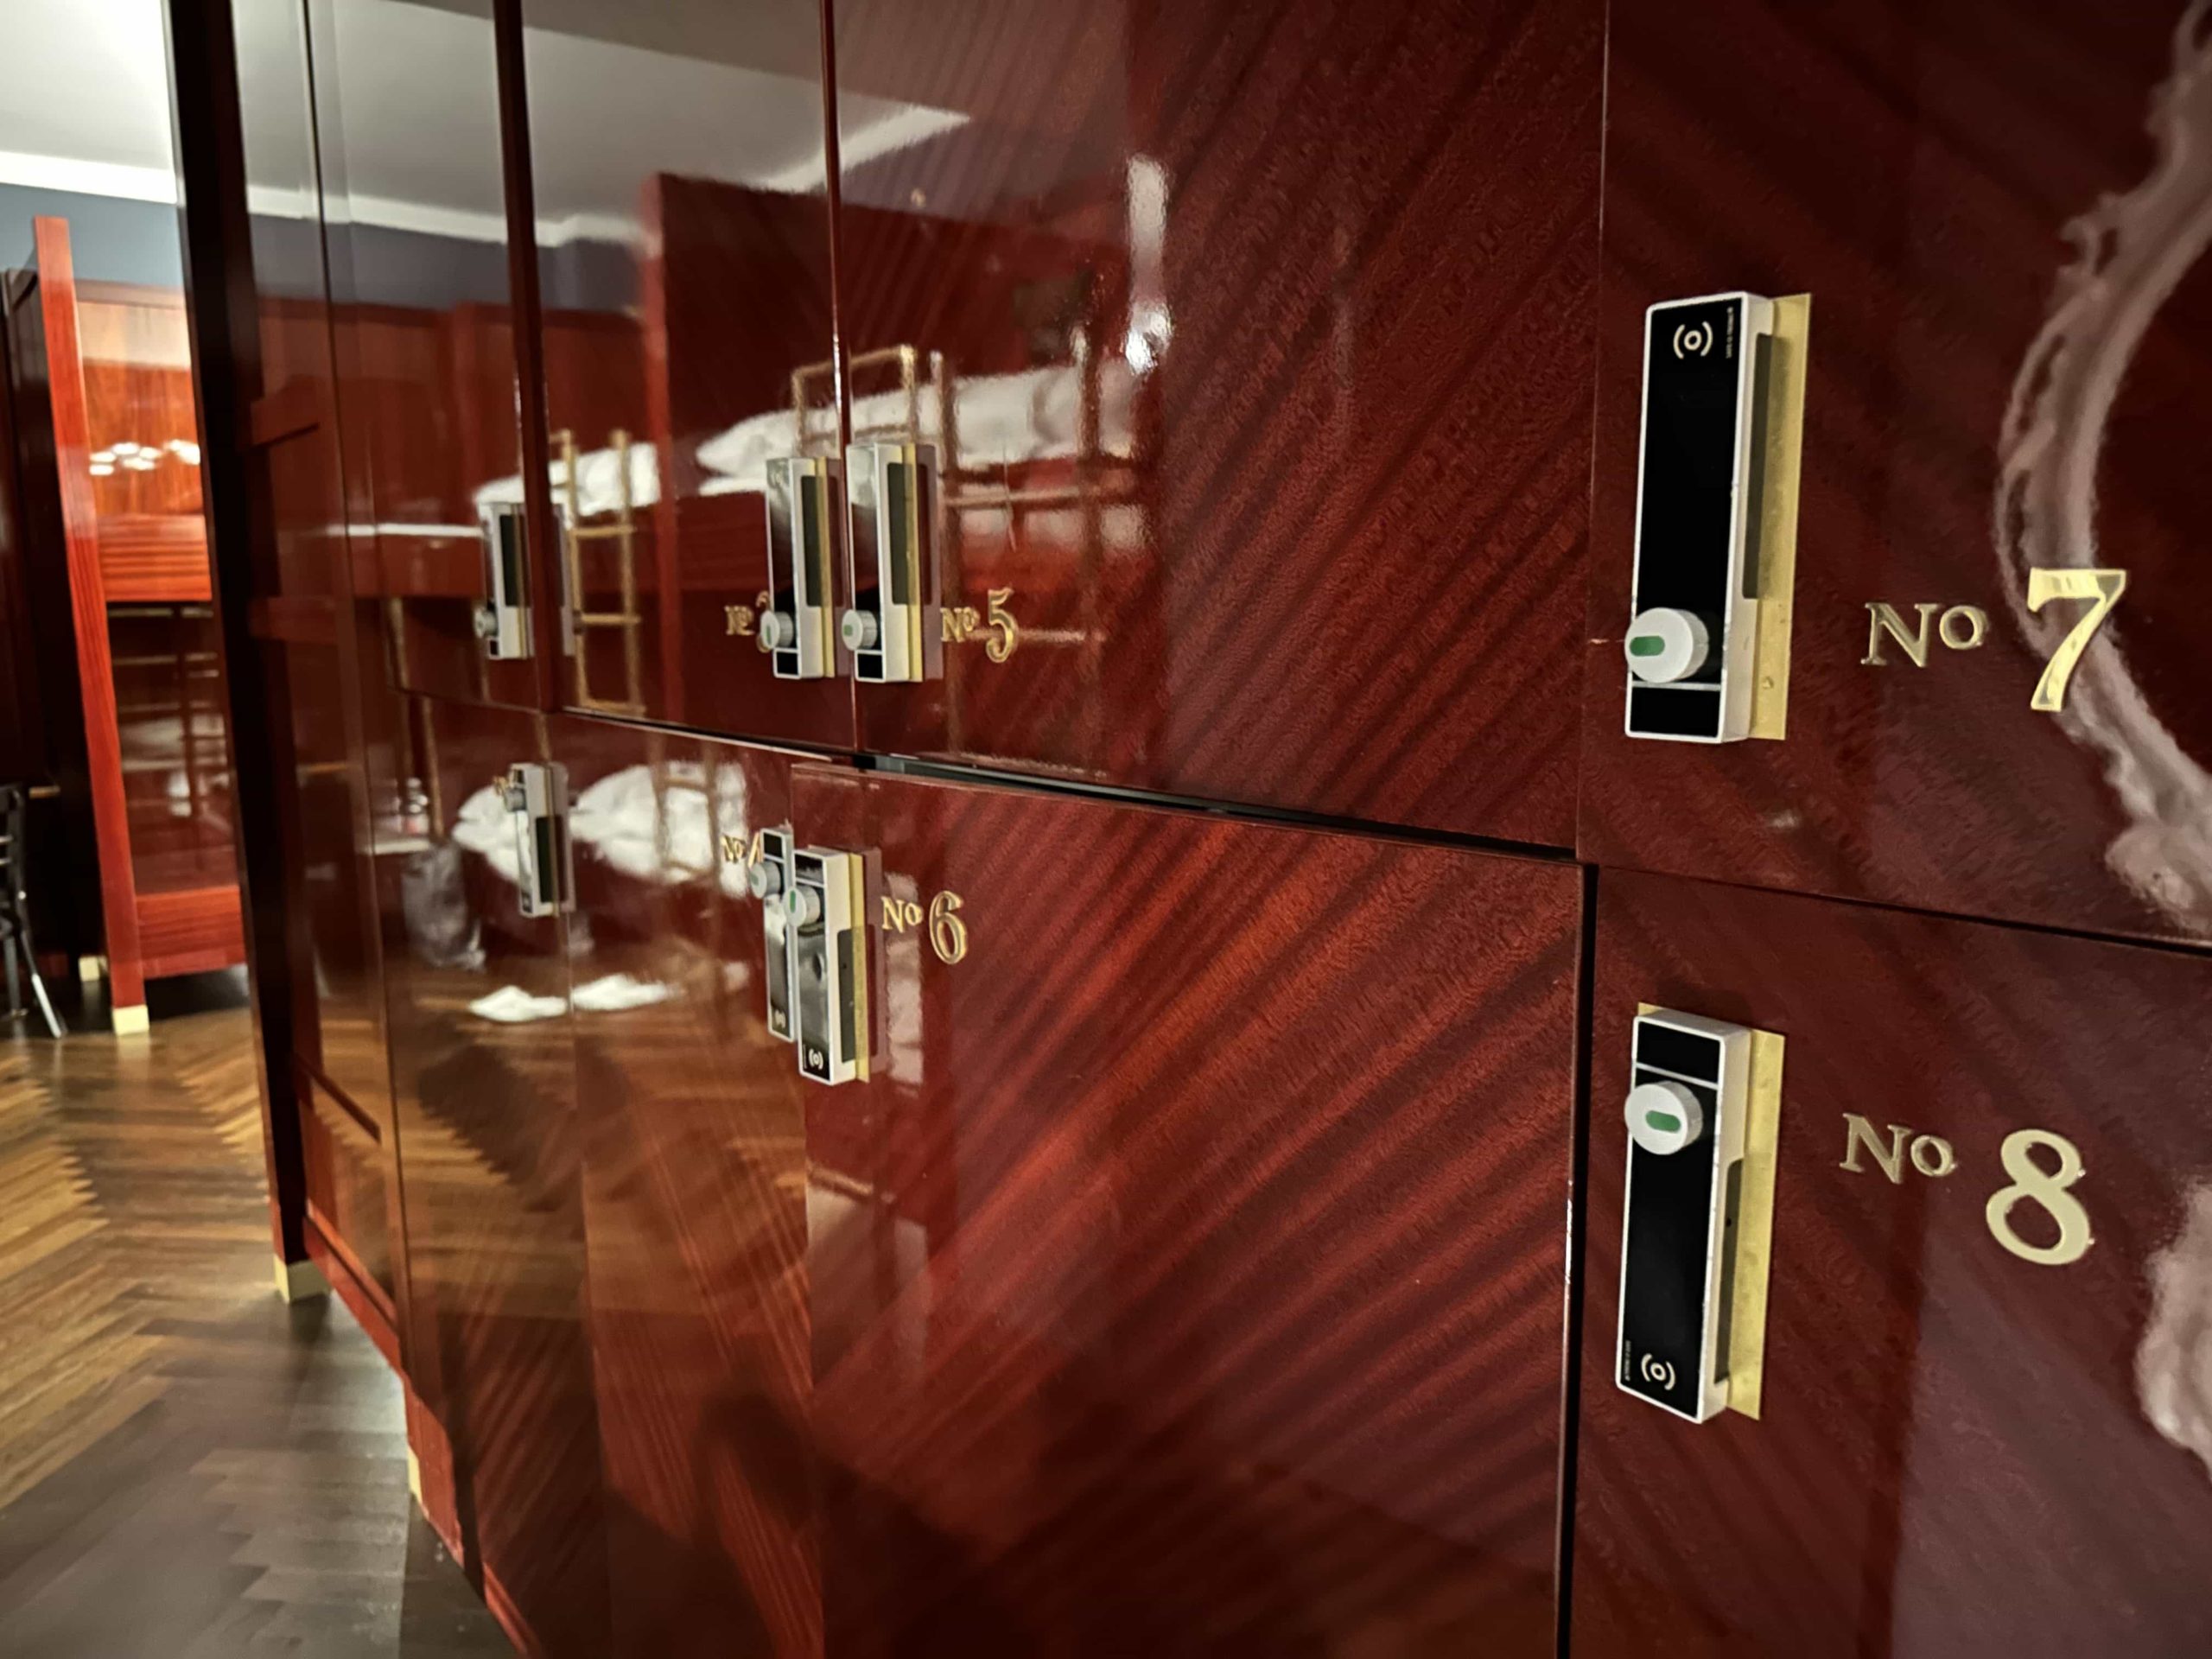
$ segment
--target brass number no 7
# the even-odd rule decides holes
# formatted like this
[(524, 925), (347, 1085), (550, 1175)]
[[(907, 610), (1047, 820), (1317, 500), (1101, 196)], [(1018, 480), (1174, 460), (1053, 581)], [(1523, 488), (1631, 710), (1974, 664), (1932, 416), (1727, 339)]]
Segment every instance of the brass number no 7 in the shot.
[(2031, 709), (2053, 713), (2063, 710), (2071, 675), (2087, 647), (2126, 589), (2128, 575), (2123, 569), (2033, 568), (2029, 572), (2027, 607), (2033, 613), (2052, 600), (2087, 600), (2094, 601), (2088, 611), (2069, 630), (2050, 658), (2031, 695)]

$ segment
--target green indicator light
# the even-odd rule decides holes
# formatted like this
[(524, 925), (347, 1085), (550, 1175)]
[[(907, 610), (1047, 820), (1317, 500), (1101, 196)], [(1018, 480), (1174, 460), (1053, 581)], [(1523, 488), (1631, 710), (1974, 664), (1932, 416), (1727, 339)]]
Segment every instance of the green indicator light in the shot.
[(1640, 635), (1631, 637), (1628, 644), (1629, 655), (1640, 658), (1654, 657), (1662, 653), (1666, 648), (1665, 641), (1657, 635)]
[(1672, 1133), (1681, 1131), (1683, 1127), (1681, 1120), (1676, 1116), (1662, 1111), (1653, 1110), (1646, 1113), (1646, 1122), (1649, 1127)]

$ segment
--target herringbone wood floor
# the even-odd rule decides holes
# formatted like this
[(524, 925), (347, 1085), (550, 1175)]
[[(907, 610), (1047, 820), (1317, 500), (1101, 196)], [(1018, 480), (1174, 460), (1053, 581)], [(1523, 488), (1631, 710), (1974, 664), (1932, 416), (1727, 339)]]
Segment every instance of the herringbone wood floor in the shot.
[(52, 1043), (0, 1023), (0, 1652), (13, 1659), (205, 1659), (285, 1653), (327, 1659), (507, 1655), (508, 1645), (411, 1505), (399, 1384), (340, 1305), (327, 1298), (285, 1307), (273, 1291), (249, 1018), (242, 1007), (161, 1014), (149, 1039), (127, 1043), (92, 1033)]

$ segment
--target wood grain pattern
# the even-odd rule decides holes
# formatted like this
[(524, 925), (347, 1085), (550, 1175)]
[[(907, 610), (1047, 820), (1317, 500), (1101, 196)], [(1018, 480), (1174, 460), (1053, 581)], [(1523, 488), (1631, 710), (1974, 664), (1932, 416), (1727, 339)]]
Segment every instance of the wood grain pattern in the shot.
[[(746, 889), (742, 865), (717, 861), (720, 839), (790, 822), (789, 759), (773, 753), (561, 720), (550, 730), (580, 805), (577, 927), (589, 947), (570, 963), (579, 1003), (573, 1015), (593, 1361), (607, 1480), (614, 1655), (662, 1659), (735, 1653), (820, 1654), (823, 1618), (811, 1466), (805, 1096), (788, 1046), (770, 1036), (765, 1020), (760, 907)], [(623, 975), (663, 1000), (636, 1007), (586, 1006)]]
[(212, 596), (205, 524), (195, 503), (190, 516), (104, 514), (100, 521), (99, 546), (105, 592), (110, 603), (206, 603)]
[[(554, 1656), (603, 1656), (607, 1642), (607, 1582), (597, 1422), (585, 1322), (585, 1262), (573, 1063), (563, 1001), (568, 989), (563, 927), (519, 915), (512, 869), (454, 839), (462, 816), (512, 835), (486, 792), (496, 775), (541, 753), (534, 719), (512, 711), (417, 700), (434, 817), (414, 851), (395, 854), (381, 888), (386, 905), (386, 974), (410, 1300), (405, 1345), (410, 1380), (451, 1440), (462, 1535), (473, 1576), (487, 1586), (493, 1576), (534, 1650)], [(549, 999), (552, 1017), (505, 1024), (471, 1007), (493, 994)]]
[[(1573, 1638), (1577, 1655), (1757, 1656), (2190, 1654), (2212, 1639), (2212, 1440), (2206, 1433), (2203, 1322), (2212, 1274), (2212, 1124), (2203, 1109), (2212, 963), (2159, 951), (1643, 875), (1607, 874), (1600, 881)], [(1788, 1038), (1762, 1416), (1687, 1425), (1613, 1387), (1629, 1023), (1639, 1001), (1748, 1023)], [(2010, 1179), (1999, 1157), (2004, 1137), (2026, 1127), (2054, 1131), (2077, 1147), (2087, 1171), (2075, 1186), (2094, 1242), (2071, 1266), (2038, 1266), (1999, 1249), (1984, 1211)], [(1957, 1167), (1940, 1179), (1846, 1162), (1847, 1114), (1945, 1139)], [(2030, 1199), (2011, 1218), (2024, 1241), (2052, 1243), (2056, 1224)]]
[(85, 284), (79, 296), (79, 346), (86, 400), (86, 427), (96, 465), (113, 469), (93, 474), (92, 496), (101, 519), (168, 518), (200, 523), (199, 423), (193, 387), (188, 325), (182, 292), (175, 289)]
[[(2178, 88), (2204, 85), (2207, 9), (2175, 3), (2089, 11), (2059, 4), (1941, 3), (1808, 7), (1728, 0), (1695, 9), (1628, 3), (1613, 8), (1609, 60), (1605, 269), (1580, 849), (1586, 859), (1981, 915), (2200, 942), (2211, 939), (2212, 707), (2197, 692), (2212, 599), (2195, 550), (2212, 491), (2191, 437), (2212, 416), (2212, 268), (2192, 253), (2202, 208), (2175, 214), (2171, 193), (2202, 192), (2212, 111)], [(1642, 312), (1656, 300), (1738, 289), (1813, 296), (1789, 738), (1711, 748), (1626, 740), (1620, 728), (1637, 476)], [(2129, 588), (2077, 672), (2063, 717), (2029, 707), (2044, 659), (2083, 607), (2060, 604), (2031, 619), (2016, 594), (2026, 563), (2125, 568)], [(1869, 602), (1979, 606), (1989, 620), (1980, 648), (1868, 667)], [(2044, 452), (2064, 478), (2007, 471)], [(2084, 372), (2112, 381), (2110, 397), (2082, 391)], [(2073, 321), (2044, 333), (2062, 303)]]
[(144, 892), (138, 898), (137, 913), (143, 972), (149, 979), (210, 971), (242, 963), (245, 958), (239, 890), (233, 883), (218, 887)]
[[(956, 444), (961, 508), (946, 576), (976, 608), (1008, 585), (1039, 630), (1004, 670), (968, 654), (939, 689), (862, 690), (863, 747), (1063, 770), (1145, 787), (1565, 845), (1572, 836), (1579, 582), (1586, 528), (1603, 21), (1595, 3), (1434, 1), (1357, 10), (1329, 3), (919, 6), (855, 0), (834, 8), (842, 140), (839, 345), (848, 361), (902, 344), (939, 354), (955, 383), (1026, 370), (1056, 375), (1066, 406), (1096, 397), (1097, 440), (1054, 468), (979, 423)], [(871, 99), (889, 98), (961, 117), (938, 134), (892, 147), (870, 142)], [(1058, 245), (1057, 269), (1021, 270), (1044, 242)]]
[(794, 786), (801, 841), (879, 850), (887, 896), (961, 895), (968, 951), (948, 965), (912, 931), (880, 940), (875, 1080), (808, 1094), (808, 1258), (828, 1645), (830, 1653), (1551, 1653), (1552, 1564), (1579, 879), (1570, 868), (990, 789), (804, 771)]

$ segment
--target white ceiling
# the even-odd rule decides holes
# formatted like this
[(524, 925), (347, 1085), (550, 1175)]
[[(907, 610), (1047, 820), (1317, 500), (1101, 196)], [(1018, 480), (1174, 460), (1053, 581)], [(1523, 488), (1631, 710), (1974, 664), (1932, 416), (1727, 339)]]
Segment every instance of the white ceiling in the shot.
[(166, 48), (160, 0), (6, 0), (6, 49), (0, 53), (0, 181), (145, 200), (173, 200)]

